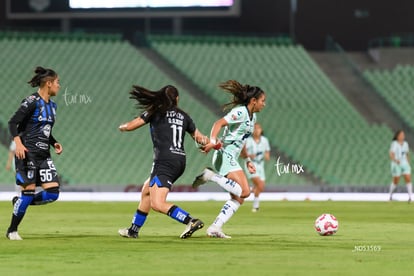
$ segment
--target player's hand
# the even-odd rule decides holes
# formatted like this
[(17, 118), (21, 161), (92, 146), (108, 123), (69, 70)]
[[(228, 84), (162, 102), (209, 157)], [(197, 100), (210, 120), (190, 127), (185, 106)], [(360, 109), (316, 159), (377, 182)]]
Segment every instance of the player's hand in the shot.
[(252, 161), (247, 161), (246, 165), (248, 170), (250, 174), (252, 174), (256, 173), (256, 169), (255, 166)]
[(216, 144), (210, 143), (210, 142), (204, 146), (200, 148), (203, 153), (209, 153), (212, 149), (219, 150), (222, 146), (222, 145), (221, 141), (217, 141)]
[(16, 143), (16, 146), (15, 155), (17, 158), (18, 159), (24, 159), (25, 157), (26, 152), (28, 152), (28, 149), (21, 143)]
[(7, 164), (5, 168), (7, 170), (5, 171), (10, 171), (11, 169), (11, 165), (9, 164)]
[(118, 128), (121, 132), (123, 132), (127, 130), (127, 123), (123, 123), (125, 124), (121, 124)]
[(63, 152), (63, 148), (61, 144), (60, 143), (56, 143), (54, 144), (55, 152), (55, 153), (59, 155)]

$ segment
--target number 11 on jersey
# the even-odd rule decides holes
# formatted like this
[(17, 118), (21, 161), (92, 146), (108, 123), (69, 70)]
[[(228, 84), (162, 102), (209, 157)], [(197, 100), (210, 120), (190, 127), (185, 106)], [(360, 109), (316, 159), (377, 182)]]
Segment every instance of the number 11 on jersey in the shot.
[(182, 144), (182, 130), (183, 130), (182, 126), (172, 125), (171, 126), (171, 127), (173, 131), (173, 144), (175, 148), (180, 148), (181, 150)]

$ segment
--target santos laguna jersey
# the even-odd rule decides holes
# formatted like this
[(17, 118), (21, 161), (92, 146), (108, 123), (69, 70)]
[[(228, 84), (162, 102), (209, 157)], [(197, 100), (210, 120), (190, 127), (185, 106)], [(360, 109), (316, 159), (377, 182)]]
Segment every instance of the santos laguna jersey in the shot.
[(244, 145), (247, 138), (252, 134), (255, 122), (256, 122), (256, 114), (253, 114), (251, 120), (246, 106), (239, 106), (232, 109), (224, 118), (228, 124), (223, 134), (223, 138), (222, 138), (226, 151), (231, 152), (234, 157), (238, 157)]
[(38, 93), (34, 93), (22, 101), (20, 107), (9, 121), (9, 127), (12, 137), (20, 136), (23, 144), (29, 151), (35, 155), (45, 156), (49, 156), (50, 145), (56, 142), (52, 135), (52, 129), (55, 121), (57, 105), (51, 100), (48, 102), (44, 101)]
[(184, 140), (186, 131), (191, 134), (195, 132), (196, 127), (191, 117), (184, 112), (178, 109), (174, 109), (166, 112), (166, 114), (159, 114), (157, 113), (152, 116), (145, 112), (140, 116), (145, 122), (150, 124), (150, 130), (153, 144), (154, 154), (154, 160), (173, 160), (177, 158), (185, 158)]
[(248, 155), (252, 155), (256, 156), (251, 160), (257, 165), (263, 165), (264, 157), (265, 157), (265, 153), (270, 151), (270, 147), (269, 142), (267, 138), (263, 136), (261, 136), (259, 142), (257, 143), (251, 135), (246, 141), (246, 150)]
[(409, 149), (408, 143), (405, 141), (404, 140), (403, 144), (398, 143), (398, 141), (394, 141), (391, 143), (390, 152), (394, 152), (395, 159), (397, 159), (400, 163), (401, 164), (406, 164), (408, 163), (407, 156)]

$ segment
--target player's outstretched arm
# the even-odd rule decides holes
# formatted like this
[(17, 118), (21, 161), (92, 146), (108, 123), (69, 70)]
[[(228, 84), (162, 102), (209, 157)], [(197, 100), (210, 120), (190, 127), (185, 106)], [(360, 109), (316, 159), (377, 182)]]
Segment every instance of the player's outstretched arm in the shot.
[(144, 125), (146, 124), (144, 120), (140, 117), (138, 117), (133, 120), (129, 122), (122, 124), (119, 126), (119, 130), (122, 132), (127, 131), (132, 131), (139, 128)]

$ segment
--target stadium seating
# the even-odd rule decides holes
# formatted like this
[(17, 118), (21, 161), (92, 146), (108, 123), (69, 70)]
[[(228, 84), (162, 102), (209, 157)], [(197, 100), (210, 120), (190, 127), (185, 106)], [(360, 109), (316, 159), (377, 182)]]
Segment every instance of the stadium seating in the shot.
[(221, 43), (217, 40), (213, 43), (206, 43), (190, 40), (177, 41), (156, 37), (151, 42), (152, 47), (203, 90), (213, 99), (222, 104), (230, 99), (216, 87), (219, 83), (228, 79), (236, 79), (241, 82), (261, 86), (267, 93), (267, 107), (258, 118), (263, 125), (266, 134), (272, 143), (327, 183), (343, 185), (376, 185), (389, 182), (389, 165), (387, 153), (392, 133), (390, 129), (381, 125), (369, 125), (346, 100), (317, 66), (301, 46), (284, 46), (266, 43)]
[[(126, 42), (119, 41), (90, 41), (75, 39), (24, 39), (7, 37), (0, 40), (3, 80), (3, 90), (8, 92), (2, 97), (0, 114), (2, 122), (6, 122), (19, 105), (20, 100), (36, 90), (29, 87), (25, 82), (31, 77), (33, 68), (38, 65), (54, 68), (60, 74), (61, 84), (61, 92), (55, 99), (58, 105), (58, 116), (54, 134), (64, 146), (64, 155), (54, 158), (59, 171), (70, 184), (118, 184), (141, 183), (149, 176), (152, 160), (152, 146), (147, 129), (131, 133), (120, 133), (117, 129), (119, 124), (133, 118), (138, 114), (128, 94), (132, 84), (136, 83), (154, 89), (173, 82), (164, 75), (134, 48)], [(181, 91), (181, 106), (185, 109), (191, 107), (198, 112), (191, 114), (201, 129), (207, 130), (209, 125), (216, 117), (196, 101), (185, 91)], [(181, 179), (182, 183), (189, 183), (197, 172), (205, 166), (207, 158), (198, 152), (188, 136), (187, 146), (190, 153), (188, 174)]]
[[(135, 117), (139, 113), (134, 108), (134, 104), (128, 94), (132, 84), (139, 84), (155, 90), (167, 84), (175, 84), (129, 43), (114, 39), (82, 39), (78, 37), (28, 34), (14, 34), (0, 35), (2, 84), (3, 91), (0, 112), (0, 119), (5, 125), (23, 98), (36, 90), (29, 87), (26, 82), (31, 78), (34, 67), (40, 65), (55, 69), (60, 75), (61, 87), (60, 94), (54, 99), (58, 105), (58, 116), (53, 135), (64, 145), (64, 153), (60, 156), (54, 156), (55, 163), (64, 180), (71, 185), (93, 185), (142, 183), (149, 176), (152, 160), (152, 146), (147, 129), (130, 133), (120, 133), (117, 129), (119, 124)], [(208, 133), (212, 124), (217, 117), (187, 92), (181, 89), (180, 106), (192, 116), (201, 131)], [(186, 172), (177, 184), (189, 184), (202, 168), (210, 164), (211, 154), (206, 156), (198, 152), (189, 135), (186, 140), (186, 146), (188, 153), (188, 164)], [(294, 176), (284, 176), (275, 183), (303, 183), (304, 179)], [(0, 183), (10, 183), (10, 177), (1, 174)], [(273, 163), (267, 165), (271, 171)]]
[(368, 70), (364, 72), (364, 75), (368, 81), (370, 81), (375, 88), (385, 99), (389, 104), (403, 119), (409, 126), (414, 127), (414, 112), (413, 107), (414, 101), (412, 97), (414, 90), (414, 66), (410, 66), (398, 66), (392, 70), (386, 70), (382, 71), (378, 70)]

